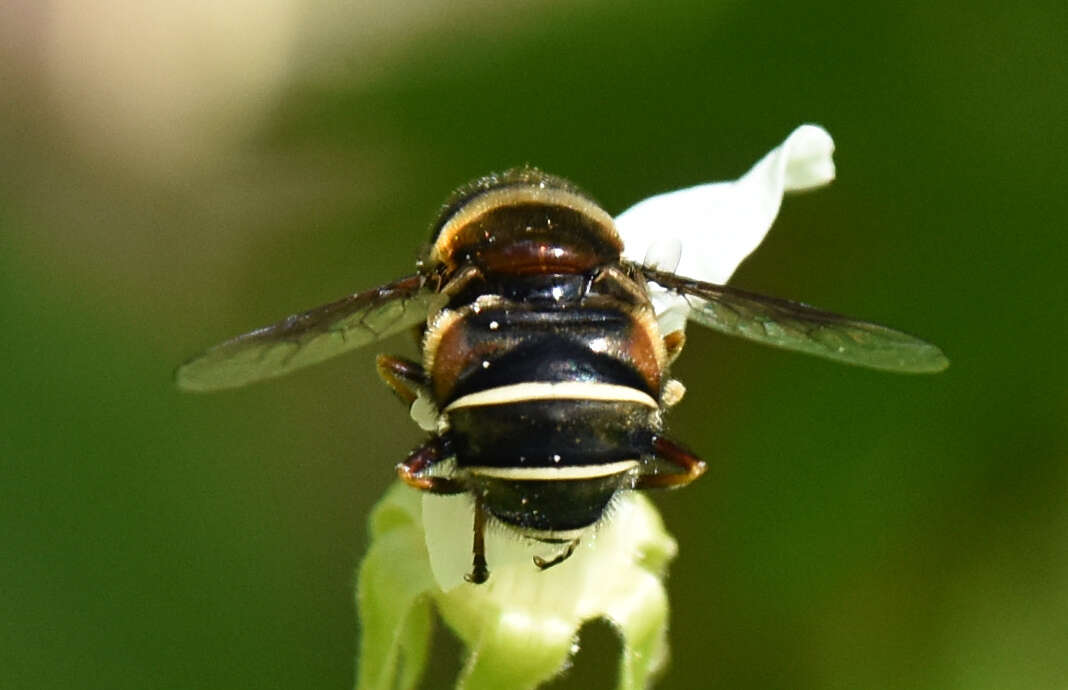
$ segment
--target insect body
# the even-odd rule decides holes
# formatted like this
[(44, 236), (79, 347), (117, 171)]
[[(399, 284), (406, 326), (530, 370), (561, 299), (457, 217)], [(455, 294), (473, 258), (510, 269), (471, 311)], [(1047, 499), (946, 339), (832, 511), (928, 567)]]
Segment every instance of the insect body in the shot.
[(416, 275), (332, 303), (220, 344), (178, 368), (178, 385), (191, 391), (229, 388), (280, 375), (416, 325), (422, 329), (422, 363), (382, 355), (377, 359), (380, 375), (404, 401), (431, 409), (433, 433), (396, 468), (401, 479), (417, 489), (437, 493), (471, 493), (475, 498), (474, 563), (468, 579), (479, 584), (489, 577), (483, 535), (489, 518), (532, 538), (562, 545), (558, 557), (534, 562), (545, 569), (569, 557), (585, 529), (598, 522), (618, 490), (681, 486), (702, 475), (706, 463), (662, 434), (662, 414), (681, 397), (682, 387), (667, 374), (684, 341), (681, 331), (661, 334), (647, 288), (649, 281), (694, 298), (692, 318), (714, 329), (778, 346), (881, 369), (917, 372), (940, 370), (948, 364), (938, 348), (903, 333), (786, 301), (692, 280), (620, 259), (623, 246), (610, 216), (568, 182), (528, 167), (480, 179), (454, 194), (434, 227), (433, 245)]

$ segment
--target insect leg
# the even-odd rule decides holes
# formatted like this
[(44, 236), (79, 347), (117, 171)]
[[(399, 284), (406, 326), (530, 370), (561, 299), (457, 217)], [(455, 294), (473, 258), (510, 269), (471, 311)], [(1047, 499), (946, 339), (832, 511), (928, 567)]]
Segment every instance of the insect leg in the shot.
[(564, 550), (553, 558), (549, 559), (544, 559), (536, 555), (533, 558), (534, 563), (540, 570), (545, 570), (567, 560), (574, 552), (581, 539), (576, 537), (575, 539), (569, 540)]
[(419, 490), (437, 494), (455, 494), (467, 491), (466, 484), (453, 478), (436, 476), (422, 476), (425, 471), (448, 456), (440, 437), (433, 437), (421, 446), (411, 452), (406, 460), (396, 465), (396, 470), (400, 479), (410, 486)]
[(376, 366), (379, 376), (394, 392), (400, 399), (409, 405), (415, 401), (418, 396), (418, 390), (427, 386), (427, 378), (422, 366), (415, 362), (401, 357), (379, 354), (376, 359)]
[(635, 484), (635, 489), (662, 488), (668, 488), (686, 485), (701, 476), (705, 471), (707, 467), (706, 463), (691, 452), (678, 444), (663, 437), (654, 435), (651, 440), (651, 450), (658, 457), (680, 468), (683, 472), (649, 474), (639, 477)]
[(464, 576), (465, 580), (474, 584), (482, 584), (488, 580), (489, 573), (485, 556), (485, 534), (486, 516), (482, 496), (476, 494), (475, 499), (473, 530), (473, 563), (472, 572)]

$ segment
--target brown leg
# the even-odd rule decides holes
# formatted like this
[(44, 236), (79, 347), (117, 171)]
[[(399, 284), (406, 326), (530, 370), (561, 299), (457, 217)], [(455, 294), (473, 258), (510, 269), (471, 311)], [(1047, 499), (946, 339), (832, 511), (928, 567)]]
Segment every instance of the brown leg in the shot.
[(635, 485), (635, 489), (664, 488), (682, 486), (688, 484), (702, 475), (707, 467), (705, 462), (683, 447), (661, 436), (653, 436), (652, 441), (652, 450), (656, 456), (680, 468), (683, 472), (651, 474), (640, 476)]
[(473, 571), (465, 576), (465, 580), (474, 584), (482, 584), (488, 580), (489, 573), (485, 556), (485, 525), (486, 517), (481, 495), (475, 495), (475, 502), (473, 532)]
[(437, 494), (455, 494), (467, 491), (467, 487), (460, 481), (446, 477), (420, 476), (433, 465), (447, 457), (444, 447), (439, 437), (434, 437), (421, 446), (412, 451), (406, 460), (395, 467), (400, 479), (410, 486), (419, 490)]
[(546, 560), (536, 555), (533, 558), (534, 563), (539, 569), (544, 570), (563, 562), (571, 557), (580, 541), (579, 537), (569, 541), (563, 551), (551, 559)]
[(379, 354), (376, 359), (376, 367), (379, 375), (401, 400), (409, 404), (413, 403), (417, 397), (419, 388), (423, 388), (428, 384), (426, 375), (421, 365), (408, 359), (389, 355)]

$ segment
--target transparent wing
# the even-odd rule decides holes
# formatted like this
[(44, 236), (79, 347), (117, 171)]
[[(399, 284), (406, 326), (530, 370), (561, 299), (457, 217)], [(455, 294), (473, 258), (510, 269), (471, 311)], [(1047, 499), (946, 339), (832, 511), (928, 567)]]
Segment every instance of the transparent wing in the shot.
[(425, 319), (433, 292), (424, 288), (422, 276), (413, 275), (365, 292), (354, 294), (226, 341), (189, 360), (178, 368), (175, 376), (178, 387), (190, 391), (207, 391), (237, 387), (286, 374), (297, 369), (319, 362), (383, 338), (419, 323)]
[(781, 348), (818, 356), (845, 363), (888, 371), (906, 373), (932, 373), (944, 370), (950, 363), (939, 348), (916, 337), (887, 327), (820, 310), (804, 304), (757, 294), (731, 287), (697, 281), (633, 264), (634, 268), (647, 279), (689, 298), (692, 309), (688, 318), (711, 329)]

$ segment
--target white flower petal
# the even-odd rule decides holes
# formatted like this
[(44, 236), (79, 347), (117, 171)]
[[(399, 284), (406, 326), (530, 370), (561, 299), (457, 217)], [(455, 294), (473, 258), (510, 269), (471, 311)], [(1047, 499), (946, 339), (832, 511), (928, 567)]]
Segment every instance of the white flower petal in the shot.
[(663, 271), (673, 272), (677, 269), (682, 257), (682, 242), (677, 236), (655, 240), (649, 247), (645, 254), (643, 265)]
[(361, 624), (360, 649), (356, 686), (358, 690), (376, 690), (380, 688), (411, 688), (415, 686), (426, 664), (431, 624), (431, 611), (426, 594), (434, 587), (422, 534), (418, 493), (398, 483), (393, 486), (376, 506), (369, 522), (371, 543), (360, 567), (357, 591), (357, 601)]
[[(431, 570), (440, 590), (434, 598), (444, 619), (468, 645), (470, 654), (481, 658), (487, 644), (508, 647), (539, 663), (529, 671), (554, 676), (569, 656), (572, 640), (584, 621), (605, 617), (615, 625), (623, 638), (622, 674), (633, 681), (620, 687), (646, 687), (646, 680), (666, 659), (667, 596), (661, 578), (677, 547), (650, 501), (639, 492), (624, 491), (617, 497), (607, 520), (586, 532), (571, 558), (542, 572), (531, 559), (536, 554), (549, 559), (564, 547), (521, 538), (513, 531), (491, 525), (485, 536), (490, 578), (484, 585), (467, 584), (463, 577), (471, 568), (473, 502), (470, 496), (422, 496), (422, 520)], [(467, 673), (497, 673), (491, 666), (482, 670), (477, 658), (468, 663)], [(503, 687), (501, 682), (484, 687)]]
[[(623, 257), (639, 263), (651, 259), (664, 269), (662, 257), (671, 255), (674, 246), (682, 246), (681, 259), (674, 271), (680, 275), (712, 283), (725, 284), (742, 260), (760, 244), (778, 213), (784, 192), (816, 188), (834, 179), (833, 140), (825, 130), (815, 125), (803, 125), (792, 132), (780, 146), (770, 152), (737, 181), (705, 184), (652, 197), (642, 201), (620, 214), (615, 221), (624, 243)], [(664, 333), (681, 328), (690, 309), (683, 299), (652, 285), (654, 303)]]

